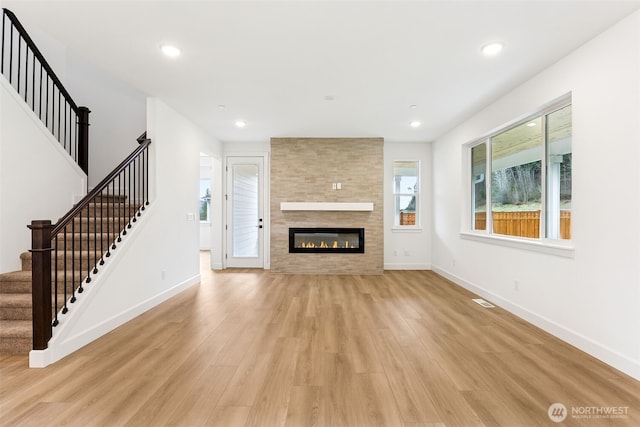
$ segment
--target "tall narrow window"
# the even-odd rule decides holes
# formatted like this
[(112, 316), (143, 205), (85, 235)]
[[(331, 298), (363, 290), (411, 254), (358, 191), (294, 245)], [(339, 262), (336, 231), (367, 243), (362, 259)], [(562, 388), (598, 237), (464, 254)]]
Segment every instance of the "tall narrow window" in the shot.
[(489, 234), (539, 239), (571, 239), (572, 159), (572, 109), (570, 96), (566, 96), (526, 119), (497, 131), (468, 145), (470, 162), (470, 216), (469, 226), (471, 230), (485, 231)]
[(200, 182), (200, 222), (210, 222), (211, 198), (211, 179), (201, 179)]
[(395, 161), (393, 164), (393, 188), (395, 211), (394, 226), (418, 226), (419, 188), (419, 161)]
[(572, 122), (571, 117), (572, 109), (571, 104), (548, 115), (546, 123), (547, 164), (546, 171), (546, 233), (548, 238), (557, 239), (571, 239), (571, 213), (572, 179), (571, 175), (572, 163)]
[(472, 229), (477, 230), (486, 230), (486, 178), (485, 180), (487, 163), (486, 156), (486, 143), (482, 143), (471, 148), (471, 154), (472, 161), (471, 170), (471, 192), (472, 198), (471, 205), (473, 213), (472, 216)]

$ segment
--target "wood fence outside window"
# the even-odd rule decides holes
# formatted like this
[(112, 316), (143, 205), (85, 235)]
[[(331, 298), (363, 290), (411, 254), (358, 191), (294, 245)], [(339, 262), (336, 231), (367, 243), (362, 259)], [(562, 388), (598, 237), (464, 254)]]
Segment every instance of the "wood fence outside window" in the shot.
[[(533, 238), (539, 238), (540, 224), (540, 211), (517, 211), (513, 212), (493, 212), (493, 233), (514, 236)], [(571, 211), (566, 210), (562, 210), (560, 214), (560, 239), (571, 239)], [(475, 215), (475, 230), (486, 230), (486, 212), (477, 212)]]

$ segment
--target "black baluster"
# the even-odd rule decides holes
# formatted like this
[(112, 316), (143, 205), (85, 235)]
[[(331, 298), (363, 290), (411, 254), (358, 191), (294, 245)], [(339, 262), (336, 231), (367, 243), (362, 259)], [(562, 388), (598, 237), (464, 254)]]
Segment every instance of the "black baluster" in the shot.
[(120, 200), (122, 200), (124, 204), (121, 206), (119, 206), (117, 218), (118, 226), (118, 236), (117, 241), (120, 242), (122, 241), (122, 230), (123, 228), (122, 223), (123, 211), (126, 207), (126, 198), (122, 198), (122, 185), (121, 181), (122, 171), (118, 175), (118, 192)]
[[(93, 272), (95, 275), (98, 271), (97, 266), (98, 265), (97, 248), (97, 240), (98, 226), (96, 212), (97, 209), (96, 204), (96, 199), (98, 198), (94, 198), (93, 201), (93, 210), (94, 228), (93, 226), (94, 232), (94, 263), (95, 261)], [(88, 205), (87, 204), (89, 210), (89, 203)]]
[(136, 169), (136, 159), (134, 158), (131, 163), (133, 166), (133, 180), (134, 178), (133, 187), (133, 198), (135, 202), (133, 215), (132, 222), (136, 222), (137, 221), (136, 216), (136, 212), (138, 208), (138, 201), (136, 193), (137, 182)]
[(10, 38), (9, 59), (9, 81), (10, 85), (12, 82), (12, 78), (13, 66), (12, 67), (13, 61), (13, 39), (14, 27), (13, 23), (11, 23), (10, 32)]
[[(110, 242), (109, 244), (110, 236), (110, 227), (109, 206), (110, 206), (109, 199), (109, 185), (107, 185), (106, 188), (106, 213), (107, 235), (107, 248), (106, 257), (110, 257)], [(103, 239), (104, 241), (104, 236)]]
[[(64, 289), (63, 287), (64, 299), (64, 306), (61, 313), (65, 314), (68, 312), (67, 301), (68, 300), (67, 295), (67, 282), (68, 284), (67, 275), (67, 238), (66, 227), (65, 225), (63, 236), (63, 283)], [(58, 261), (56, 258), (56, 270), (58, 267)]]
[(54, 282), (55, 280), (54, 288), (54, 292), (55, 292), (53, 296), (54, 300), (54, 319), (52, 323), (54, 327), (58, 325), (59, 297), (59, 290), (58, 286), (59, 282), (59, 275), (57, 266), (58, 254), (58, 242), (59, 240), (57, 235), (52, 238), (55, 242), (54, 247), (54, 262), (55, 262), (53, 270), (54, 274)]
[(18, 41), (17, 48), (18, 52), (17, 61), (17, 91), (19, 95), (20, 93), (20, 80), (21, 72), (20, 74), (21, 64), (21, 43), (22, 37), (19, 33), (18, 36)]

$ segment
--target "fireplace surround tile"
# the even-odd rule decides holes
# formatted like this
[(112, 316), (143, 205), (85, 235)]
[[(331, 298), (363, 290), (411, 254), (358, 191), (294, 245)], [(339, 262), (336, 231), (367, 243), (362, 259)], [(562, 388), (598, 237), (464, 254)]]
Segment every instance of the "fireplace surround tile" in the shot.
[[(305, 274), (383, 274), (383, 138), (271, 138), (270, 204), (271, 222), (271, 268), (273, 272)], [(289, 228), (307, 228), (312, 227), (365, 228), (366, 244), (365, 253), (289, 253)], [(314, 203), (371, 203), (372, 210), (332, 211), (281, 210), (281, 203), (290, 201)], [(342, 183), (340, 190), (334, 190), (332, 186), (334, 182)]]

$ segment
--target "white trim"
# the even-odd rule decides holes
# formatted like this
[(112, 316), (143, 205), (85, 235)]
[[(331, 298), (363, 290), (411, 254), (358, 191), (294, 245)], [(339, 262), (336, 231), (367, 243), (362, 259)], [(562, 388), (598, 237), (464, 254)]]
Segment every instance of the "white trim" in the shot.
[(569, 240), (566, 245), (561, 241), (554, 240), (532, 239), (498, 235), (474, 232), (461, 231), (459, 236), (463, 239), (519, 249), (534, 251), (547, 254), (569, 258), (574, 258), (575, 254), (575, 247), (571, 245)]
[(361, 203), (351, 202), (281, 202), (280, 206), (280, 210), (285, 211), (373, 211), (374, 205), (372, 202), (365, 202)]
[(393, 233), (399, 232), (400, 233), (419, 233), (423, 231), (423, 227), (419, 226), (404, 226), (397, 225), (390, 228)]
[(531, 311), (496, 294), (487, 290), (480, 286), (465, 280), (437, 266), (432, 266), (433, 271), (460, 286), (486, 299), (492, 303), (521, 318), (550, 334), (598, 359), (618, 370), (640, 381), (640, 363), (633, 359), (597, 342), (546, 317)]

